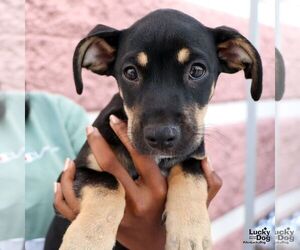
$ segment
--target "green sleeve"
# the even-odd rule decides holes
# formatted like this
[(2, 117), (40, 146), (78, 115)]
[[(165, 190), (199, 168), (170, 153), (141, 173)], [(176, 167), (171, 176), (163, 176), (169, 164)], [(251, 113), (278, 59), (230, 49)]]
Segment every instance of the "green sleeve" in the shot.
[(74, 102), (70, 100), (60, 96), (58, 98), (58, 106), (60, 110), (62, 119), (63, 119), (66, 131), (69, 137), (70, 142), (76, 154), (78, 153), (86, 139), (86, 135), (85, 128), (88, 126), (89, 122), (88, 116), (86, 111), (80, 106)]

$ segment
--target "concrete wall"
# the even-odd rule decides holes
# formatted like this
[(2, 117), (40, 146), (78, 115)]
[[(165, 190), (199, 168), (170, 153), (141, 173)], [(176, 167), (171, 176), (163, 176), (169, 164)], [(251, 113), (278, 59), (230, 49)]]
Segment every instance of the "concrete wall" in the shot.
[(24, 21), (25, 17), (24, 10), (24, 2), (20, 0), (2, 0), (0, 3), (0, 42), (1, 46), (0, 51), (0, 87), (5, 90), (10, 89), (15, 89), (24, 90), (25, 66), (25, 25)]

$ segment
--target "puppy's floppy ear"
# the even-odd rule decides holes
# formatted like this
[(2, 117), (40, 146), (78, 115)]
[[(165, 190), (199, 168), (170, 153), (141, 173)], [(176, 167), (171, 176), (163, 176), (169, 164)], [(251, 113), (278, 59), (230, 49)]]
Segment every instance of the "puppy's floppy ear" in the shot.
[(111, 75), (111, 66), (115, 60), (115, 56), (118, 44), (119, 37), (121, 32), (110, 27), (102, 25), (98, 25), (93, 29), (91, 30), (87, 36), (80, 41), (75, 50), (73, 58), (73, 71), (77, 94), (81, 94), (83, 89), (82, 77), (81, 75), (82, 67), (90, 70), (97, 74), (106, 75)]
[(252, 79), (251, 90), (251, 94), (252, 98), (256, 101), (260, 98), (262, 91), (262, 66), (261, 59), (258, 52), (252, 44), (243, 36), (237, 31), (231, 28), (223, 26), (213, 29), (214, 36), (217, 48), (217, 55), (218, 55), (221, 67), (221, 71), (227, 73), (234, 73), (244, 69), (245, 79)]

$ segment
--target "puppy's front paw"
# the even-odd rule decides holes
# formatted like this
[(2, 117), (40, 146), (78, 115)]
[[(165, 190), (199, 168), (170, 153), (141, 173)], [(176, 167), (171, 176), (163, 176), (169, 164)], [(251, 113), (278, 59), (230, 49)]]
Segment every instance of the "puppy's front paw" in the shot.
[(166, 216), (166, 222), (167, 233), (166, 246), (165, 250), (208, 250), (212, 249), (212, 245), (210, 233), (210, 224), (208, 216), (193, 216), (191, 211), (187, 210), (180, 213), (172, 212)]
[(87, 186), (82, 189), (82, 197), (80, 213), (75, 220), (71, 223), (64, 236), (62, 244), (58, 250), (112, 250), (115, 244), (117, 231), (120, 222), (123, 216), (125, 207), (125, 193), (123, 187), (119, 186), (118, 190), (112, 190), (102, 187), (93, 187)]
[(165, 222), (167, 234), (166, 245), (166, 250), (208, 250), (212, 249), (212, 246), (210, 232), (210, 221), (206, 204), (207, 198), (207, 184), (205, 178), (201, 175), (196, 176), (184, 173), (180, 166), (175, 166), (171, 171), (167, 181), (169, 185), (166, 205), (165, 210)]

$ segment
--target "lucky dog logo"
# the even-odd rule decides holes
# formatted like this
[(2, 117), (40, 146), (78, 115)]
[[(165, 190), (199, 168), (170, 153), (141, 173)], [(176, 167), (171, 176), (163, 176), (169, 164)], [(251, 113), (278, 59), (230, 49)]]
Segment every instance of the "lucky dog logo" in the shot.
[(275, 240), (277, 244), (287, 244), (291, 243), (295, 241), (295, 230), (293, 230), (289, 227), (285, 228), (279, 229), (275, 231)]
[(271, 230), (266, 227), (259, 229), (249, 229), (248, 233), (249, 241), (245, 241), (242, 243), (247, 244), (265, 244), (271, 241)]

